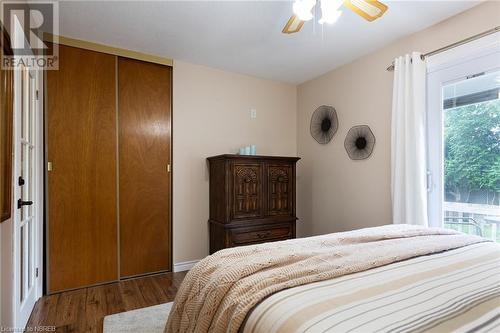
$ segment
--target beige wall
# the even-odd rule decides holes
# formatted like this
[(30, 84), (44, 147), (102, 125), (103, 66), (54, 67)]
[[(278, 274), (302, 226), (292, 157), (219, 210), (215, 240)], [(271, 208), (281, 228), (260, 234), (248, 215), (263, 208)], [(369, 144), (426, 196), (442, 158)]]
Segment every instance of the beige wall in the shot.
[[(182, 62), (175, 60), (173, 76), (173, 193), (173, 231), (174, 263), (200, 259), (208, 255), (209, 244), (208, 227), (209, 206), (208, 173), (206, 157), (227, 153), (235, 153), (240, 146), (256, 144), (258, 154), (295, 156), (297, 152), (296, 129), (296, 86), (274, 82)], [(257, 111), (257, 119), (251, 119), (249, 111), (254, 107)]]
[[(303, 84), (298, 87), (298, 155), (303, 158), (299, 166), (298, 193), (298, 215), (302, 221), (305, 234), (319, 234), (391, 223), (390, 176), (390, 139), (392, 88), (392, 73), (385, 71), (395, 57), (413, 51), (427, 52), (497, 26), (500, 22), (500, 2), (487, 2), (429, 28), (404, 38), (369, 55)], [(323, 146), (316, 143), (309, 133), (310, 117), (315, 108), (323, 104), (333, 105), (337, 110), (340, 124), (338, 131), (332, 142)], [(376, 143), (373, 155), (366, 161), (351, 161), (346, 154), (343, 144), (345, 136), (350, 127), (360, 124), (368, 124), (376, 136)]]

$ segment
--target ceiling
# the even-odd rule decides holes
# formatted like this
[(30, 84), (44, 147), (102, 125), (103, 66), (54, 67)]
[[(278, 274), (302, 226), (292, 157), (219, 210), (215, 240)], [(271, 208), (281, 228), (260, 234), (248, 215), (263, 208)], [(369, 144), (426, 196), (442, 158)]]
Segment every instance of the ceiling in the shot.
[(423, 29), (478, 4), (480, 1), (383, 1), (390, 6), (388, 12), (379, 20), (369, 23), (346, 9), (336, 24), (322, 26), (308, 21), (299, 34), (285, 35), (280, 31), (292, 13), (292, 3), (288, 1), (133, 1), (60, 1), (60, 35), (86, 40), (157, 55), (268, 79), (297, 84), (311, 79), (373, 51), (401, 37)]

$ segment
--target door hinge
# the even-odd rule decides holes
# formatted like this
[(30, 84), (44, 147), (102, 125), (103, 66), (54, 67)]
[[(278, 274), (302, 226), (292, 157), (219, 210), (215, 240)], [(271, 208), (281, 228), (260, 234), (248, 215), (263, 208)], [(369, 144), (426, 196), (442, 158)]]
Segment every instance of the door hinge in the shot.
[(171, 171), (171, 165), (169, 164), (167, 164), (166, 169), (167, 173), (170, 173)]
[(36, 268), (35, 271), (35, 277), (38, 278), (39, 274), (39, 268)]
[(48, 172), (52, 171), (53, 168), (52, 163), (53, 162), (47, 162), (47, 171), (50, 171)]
[(36, 100), (39, 100), (39, 90), (36, 90)]

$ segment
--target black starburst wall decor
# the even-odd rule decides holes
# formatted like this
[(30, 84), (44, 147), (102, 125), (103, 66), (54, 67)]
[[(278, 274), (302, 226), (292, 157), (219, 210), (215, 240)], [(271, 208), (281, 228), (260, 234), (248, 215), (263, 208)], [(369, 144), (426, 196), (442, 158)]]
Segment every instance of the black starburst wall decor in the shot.
[(360, 160), (367, 159), (372, 154), (375, 143), (375, 137), (369, 126), (365, 125), (359, 125), (351, 128), (348, 132), (345, 139), (344, 144), (347, 153), (352, 160)]
[(326, 144), (331, 141), (331, 140), (337, 131), (338, 127), (338, 120), (336, 110), (331, 106), (324, 105), (317, 108), (314, 112), (311, 119), (310, 127), (310, 131), (312, 136), (318, 143), (322, 144)]

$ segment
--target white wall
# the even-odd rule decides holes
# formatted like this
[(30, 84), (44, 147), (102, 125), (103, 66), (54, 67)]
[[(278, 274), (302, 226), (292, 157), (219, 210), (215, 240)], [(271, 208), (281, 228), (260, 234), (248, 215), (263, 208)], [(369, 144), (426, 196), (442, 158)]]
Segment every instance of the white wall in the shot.
[[(298, 169), (298, 215), (304, 223), (308, 234), (320, 234), (391, 223), (390, 172), (390, 139), (392, 88), (392, 73), (385, 71), (395, 57), (413, 51), (428, 52), (495, 27), (499, 24), (500, 2), (489, 1), (482, 4), (427, 29), (401, 39), (390, 45), (299, 86), (298, 91), (298, 153), (303, 159)], [(332, 105), (337, 109), (340, 124), (339, 129), (332, 142), (323, 146), (316, 143), (309, 133), (310, 118), (315, 108), (323, 104)], [(376, 144), (373, 154), (367, 161), (352, 161), (348, 158), (343, 145), (346, 134), (350, 127), (360, 124), (369, 125), (376, 136)]]
[[(296, 129), (296, 86), (269, 81), (183, 62), (175, 61), (173, 69), (173, 253), (174, 264), (204, 258), (209, 252), (209, 236), (208, 232), (209, 200), (207, 157), (227, 153), (235, 153), (241, 145), (257, 144), (257, 154), (297, 156)], [(249, 111), (254, 107), (257, 111), (257, 119), (251, 119)]]

